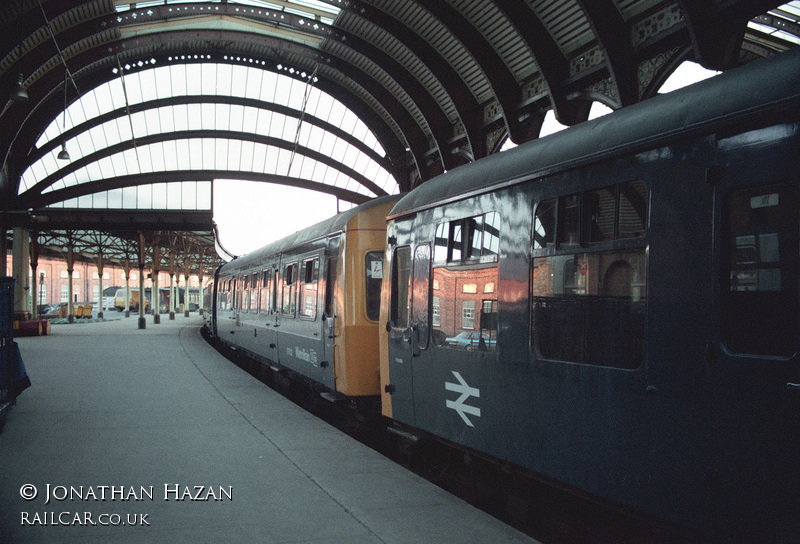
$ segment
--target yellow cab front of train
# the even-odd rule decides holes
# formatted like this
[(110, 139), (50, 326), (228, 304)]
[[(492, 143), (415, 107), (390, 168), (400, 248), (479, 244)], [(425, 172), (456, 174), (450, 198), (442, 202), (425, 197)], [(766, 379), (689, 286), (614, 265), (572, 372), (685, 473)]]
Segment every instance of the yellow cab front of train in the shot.
[(386, 238), (386, 217), (398, 199), (388, 198), (383, 202), (355, 215), (346, 225), (344, 239), (339, 249), (338, 262), (335, 272), (333, 296), (334, 310), (334, 371), (337, 392), (350, 396), (378, 396), (380, 392), (379, 363), (379, 339), (380, 299)]

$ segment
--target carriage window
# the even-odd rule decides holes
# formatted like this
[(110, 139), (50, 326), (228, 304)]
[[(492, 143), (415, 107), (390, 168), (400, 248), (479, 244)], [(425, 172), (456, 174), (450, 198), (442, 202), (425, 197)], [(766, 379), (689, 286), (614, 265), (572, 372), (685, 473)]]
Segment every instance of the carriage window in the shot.
[(648, 200), (648, 194), (646, 184), (642, 181), (638, 180), (620, 184), (619, 189), (619, 203), (618, 238), (636, 238), (644, 236), (646, 232)]
[(583, 239), (590, 243), (595, 242), (605, 242), (614, 239), (616, 204), (616, 186), (594, 191), (588, 191), (583, 194), (583, 224), (586, 229)]
[(220, 288), (218, 291), (218, 307), (217, 305), (219, 311), (224, 311), (228, 310), (229, 288), (230, 282), (226, 280), (220, 282)]
[(496, 212), (489, 212), (484, 214), (452, 221), (438, 225), (434, 239), (434, 265), (432, 278), (431, 321), (432, 330), (430, 339), (434, 346), (474, 351), (494, 351), (497, 338), (497, 303), (495, 290), (498, 280), (498, 258), (500, 242), (500, 215)]
[[(632, 369), (639, 367), (644, 360), (644, 329), (646, 310), (646, 244), (625, 239), (643, 237), (646, 233), (647, 203), (647, 188), (643, 181), (635, 181), (540, 202), (534, 216), (532, 279), (531, 336), (532, 346), (538, 357), (577, 363)], [(603, 250), (587, 251), (581, 248), (601, 242)], [(552, 248), (554, 239), (559, 242), (554, 254), (537, 251)]]
[(482, 251), (482, 255), (486, 256), (491, 255), (497, 255), (499, 252), (499, 240), (500, 218), (499, 214), (494, 212), (484, 215)]
[(325, 293), (325, 312), (327, 317), (334, 317), (334, 302), (335, 284), (336, 258), (330, 257), (327, 262)]
[(373, 321), (378, 321), (380, 312), (380, 294), (383, 275), (383, 259), (384, 253), (380, 251), (367, 252), (365, 259), (366, 275), (365, 281), (366, 303), (366, 310), (367, 318)]
[(555, 234), (556, 212), (557, 199), (550, 199), (540, 203), (537, 207), (534, 221), (533, 244), (533, 249), (545, 249), (553, 246), (555, 242)]
[(437, 226), (434, 239), (434, 260), (438, 262), (443, 262), (447, 260), (448, 248), (448, 236), (446, 232), (447, 223), (442, 223)]
[(405, 246), (396, 248), (392, 265), (392, 279), (390, 318), (392, 326), (400, 328), (408, 327), (409, 323), (409, 290), (411, 270), (411, 251), (409, 246)]
[(251, 289), (250, 304), (249, 309), (251, 313), (258, 313), (259, 297), (259, 287), (258, 283), (259, 279), (259, 274), (255, 273), (252, 274), (250, 283)]
[(433, 257), (435, 262), (461, 262), (473, 260), (485, 261), (495, 260), (499, 250), (500, 215), (496, 212), (491, 212), (486, 214), (452, 221), (438, 225), (435, 232), (434, 241), (434, 253)]
[(283, 297), (281, 311), (286, 317), (294, 317), (296, 314), (296, 292), (297, 270), (298, 266), (295, 262), (294, 264), (286, 265), (284, 269), (283, 284)]
[(303, 262), (303, 276), (300, 294), (301, 300), (301, 306), (300, 311), (302, 316), (307, 318), (316, 319), (317, 297), (319, 269), (318, 265), (319, 261), (316, 257), (312, 259), (308, 259)]
[(265, 314), (271, 313), (272, 308), (271, 285), (271, 270), (265, 270), (262, 274), (262, 279), (260, 293), (260, 313)]
[(778, 356), (790, 356), (796, 352), (800, 325), (798, 321), (798, 281), (800, 254), (798, 199), (797, 191), (788, 185), (766, 189), (751, 189), (732, 194), (727, 200), (726, 239), (726, 268), (723, 279), (723, 322), (725, 343), (732, 352)]
[(571, 195), (559, 199), (557, 240), (559, 248), (572, 247), (580, 246), (580, 202), (579, 195)]
[(240, 310), (243, 308), (244, 296), (245, 290), (243, 289), (244, 281), (241, 277), (234, 280), (234, 302), (236, 310)]

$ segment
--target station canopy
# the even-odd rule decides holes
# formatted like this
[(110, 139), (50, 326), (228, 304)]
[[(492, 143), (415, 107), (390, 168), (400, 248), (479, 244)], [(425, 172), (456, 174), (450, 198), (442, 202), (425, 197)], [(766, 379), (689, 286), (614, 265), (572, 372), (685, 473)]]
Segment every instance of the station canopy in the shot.
[(692, 61), (718, 72), (800, 45), (800, 2), (763, 1), (573, 0), (299, 0), (190, 2), (183, 0), (126, 1), (11, 0), (0, 7), (0, 92), (8, 93), (0, 114), (1, 180), (4, 228), (26, 226), (57, 247), (66, 237), (87, 240), (86, 248), (105, 241), (128, 256), (145, 235), (148, 242), (189, 248), (212, 266), (214, 188), (229, 179), (283, 185), (329, 194), (348, 207), (381, 195), (407, 191), (439, 173), (539, 136), (548, 115), (569, 126), (586, 120), (595, 102), (613, 110), (650, 98), (683, 61)]

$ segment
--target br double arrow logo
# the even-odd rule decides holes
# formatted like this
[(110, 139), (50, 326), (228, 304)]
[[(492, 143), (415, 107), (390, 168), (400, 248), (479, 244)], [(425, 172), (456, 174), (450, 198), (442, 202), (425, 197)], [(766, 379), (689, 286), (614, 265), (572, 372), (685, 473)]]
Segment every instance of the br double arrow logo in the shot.
[(455, 410), (466, 424), (471, 427), (475, 427), (467, 415), (468, 414), (480, 417), (481, 409), (464, 403), (471, 397), (480, 398), (480, 391), (478, 388), (470, 387), (462, 377), (459, 372), (451, 371), (459, 383), (444, 382), (446, 390), (461, 394), (455, 401), (450, 400), (446, 400), (446, 407)]

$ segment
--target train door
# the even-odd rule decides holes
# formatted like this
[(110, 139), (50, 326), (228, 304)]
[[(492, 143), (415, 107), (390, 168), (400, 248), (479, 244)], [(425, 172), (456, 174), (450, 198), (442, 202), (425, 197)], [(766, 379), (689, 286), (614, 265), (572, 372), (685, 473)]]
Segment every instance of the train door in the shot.
[(395, 418), (405, 423), (414, 424), (415, 419), (413, 387), (415, 367), (419, 364), (421, 355), (428, 349), (429, 337), (429, 302), (431, 253), (429, 244), (423, 244), (415, 247), (412, 252), (411, 246), (398, 247), (393, 253), (391, 280), (391, 298), (389, 330), (389, 358), (390, 376), (392, 383), (392, 398), (393, 414)]
[(275, 362), (278, 362), (278, 344), (277, 333), (279, 322), (279, 314), (276, 310), (277, 306), (278, 264), (266, 267), (263, 273), (259, 314), (260, 319), (264, 326), (264, 333), (263, 352), (267, 358)]
[[(335, 369), (336, 357), (340, 354), (336, 353), (337, 323), (337, 317), (335, 309), (335, 300), (337, 257), (328, 257), (325, 262), (324, 309), (321, 320), (322, 322), (322, 339), (323, 345), (322, 356), (322, 360), (327, 362)], [(334, 251), (338, 251), (338, 246)]]
[(411, 326), (411, 288), (412, 252), (410, 244), (393, 248), (390, 254), (391, 293), (390, 297), (389, 320), (386, 325), (388, 333), (388, 351), (390, 383), (387, 387), (392, 396), (392, 411), (394, 419), (411, 425), (415, 425), (412, 364), (413, 348), (413, 338)]
[(253, 319), (254, 327), (254, 333), (256, 340), (254, 351), (260, 354), (264, 354), (269, 358), (273, 358), (269, 347), (273, 341), (274, 334), (272, 324), (270, 320), (272, 279), (271, 271), (269, 267), (265, 267), (256, 272), (257, 280), (253, 295), (253, 299), (254, 308), (253, 313), (256, 314)]
[[(798, 352), (800, 337), (800, 195), (796, 178), (791, 181), (785, 177), (754, 188), (754, 181), (765, 175), (744, 162), (767, 164), (771, 160), (745, 161), (725, 171), (731, 174), (717, 186), (717, 199), (719, 232), (717, 253), (720, 261), (718, 313), (720, 317), (718, 338), (710, 347), (714, 427), (715, 465), (709, 478), (715, 497), (719, 523), (737, 537), (752, 541), (787, 542), (796, 538), (800, 527), (797, 515), (800, 503), (800, 371)], [(796, 149), (785, 150), (785, 156), (795, 156)]]

